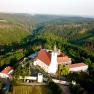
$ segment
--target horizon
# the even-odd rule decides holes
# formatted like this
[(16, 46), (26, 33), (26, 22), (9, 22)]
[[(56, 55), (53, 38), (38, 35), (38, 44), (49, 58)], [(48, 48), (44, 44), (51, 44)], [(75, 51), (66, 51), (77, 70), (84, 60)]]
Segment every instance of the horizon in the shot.
[(69, 14), (71, 15), (58, 14), (47, 14), (39, 13), (41, 14), (37, 13), (34, 14), (30, 13), (18, 12), (0, 12), (0, 14), (25, 14), (33, 16), (37, 15), (48, 16), (58, 16), (65, 17), (63, 16), (68, 17), (76, 17), (89, 18), (94, 18), (93, 16), (81, 15), (73, 15)]
[(63, 15), (74, 16), (89, 17), (93, 17), (94, 19), (94, 11), (93, 13), (94, 7), (94, 1), (92, 0), (70, 0), (72, 1), (68, 0), (46, 0), (48, 1), (42, 0), (31, 0), (33, 1), (27, 0), (23, 0), (25, 1), (21, 0), (20, 1), (18, 0), (4, 0), (2, 1), (0, 0), (0, 12), (3, 13), (22, 13), (35, 15), (37, 14), (52, 15)]

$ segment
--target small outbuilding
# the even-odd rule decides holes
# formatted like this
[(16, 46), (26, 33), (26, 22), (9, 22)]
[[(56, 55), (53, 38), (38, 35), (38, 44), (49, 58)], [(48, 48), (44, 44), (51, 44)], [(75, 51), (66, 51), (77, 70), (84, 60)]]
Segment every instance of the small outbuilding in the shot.
[(13, 67), (9, 66), (7, 67), (3, 70), (0, 72), (0, 77), (3, 78), (7, 78), (11, 77), (11, 75), (13, 72)]
[(75, 64), (71, 64), (67, 65), (69, 67), (69, 71), (72, 72), (73, 72), (86, 71), (87, 71), (88, 67), (88, 65), (83, 63), (79, 63)]
[(38, 77), (37, 81), (40, 83), (44, 82), (43, 81), (43, 74), (42, 73), (38, 73)]

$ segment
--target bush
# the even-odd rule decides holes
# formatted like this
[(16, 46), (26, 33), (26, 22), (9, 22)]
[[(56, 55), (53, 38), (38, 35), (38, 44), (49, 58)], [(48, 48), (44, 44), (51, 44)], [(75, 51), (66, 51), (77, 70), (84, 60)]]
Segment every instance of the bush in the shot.
[(69, 86), (72, 93), (75, 94), (85, 94), (83, 93), (84, 91), (84, 90), (79, 84), (75, 85), (70, 84), (70, 86)]

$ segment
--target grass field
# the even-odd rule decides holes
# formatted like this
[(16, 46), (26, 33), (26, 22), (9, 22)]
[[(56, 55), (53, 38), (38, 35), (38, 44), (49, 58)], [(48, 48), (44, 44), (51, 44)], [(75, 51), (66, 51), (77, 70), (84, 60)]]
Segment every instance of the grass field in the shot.
[(15, 86), (13, 87), (13, 91), (7, 94), (53, 94), (53, 92), (46, 86), (37, 86), (33, 85), (35, 86)]

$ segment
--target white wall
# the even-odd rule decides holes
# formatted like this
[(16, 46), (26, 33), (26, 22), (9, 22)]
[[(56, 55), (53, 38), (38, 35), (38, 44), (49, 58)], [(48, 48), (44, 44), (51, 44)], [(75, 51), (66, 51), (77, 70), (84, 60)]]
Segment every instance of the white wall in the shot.
[(0, 77), (3, 78), (8, 78), (9, 76), (9, 75), (2, 73), (0, 73)]
[(86, 71), (88, 69), (88, 65), (84, 66), (72, 68), (69, 68), (70, 71), (73, 72)]
[(48, 72), (48, 67), (45, 63), (38, 59), (34, 61), (34, 65), (36, 66), (37, 65), (41, 67), (45, 72)]
[(33, 80), (37, 80), (37, 77), (32, 76), (28, 76), (22, 77), (24, 76), (19, 76), (19, 79), (26, 79)]
[(43, 81), (43, 74), (39, 73), (38, 72), (38, 77), (37, 81), (40, 83), (44, 82)]

